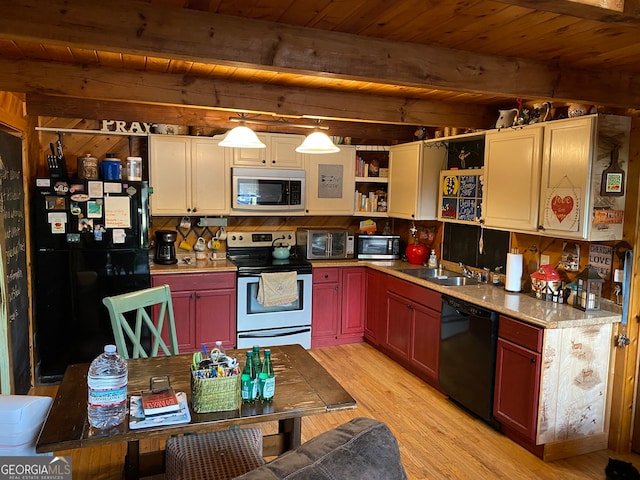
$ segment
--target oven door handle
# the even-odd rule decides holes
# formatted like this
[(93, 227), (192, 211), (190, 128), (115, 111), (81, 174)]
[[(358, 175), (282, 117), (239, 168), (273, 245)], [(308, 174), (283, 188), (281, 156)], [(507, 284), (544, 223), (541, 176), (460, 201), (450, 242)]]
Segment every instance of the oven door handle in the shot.
[(262, 338), (281, 337), (290, 336), (309, 332), (311, 328), (306, 328), (293, 331), (278, 333), (273, 334), (268, 332), (249, 333), (245, 333), (239, 334), (239, 338)]

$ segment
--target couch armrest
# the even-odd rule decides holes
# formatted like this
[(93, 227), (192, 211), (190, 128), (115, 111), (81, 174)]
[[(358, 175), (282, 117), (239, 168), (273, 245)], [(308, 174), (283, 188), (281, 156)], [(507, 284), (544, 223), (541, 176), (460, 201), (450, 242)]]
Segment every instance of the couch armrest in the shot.
[(396, 438), (385, 424), (376, 420), (360, 417), (322, 434), (306, 442), (297, 449), (283, 454), (271, 462), (239, 477), (235, 480), (272, 480), (286, 477), (291, 480), (299, 479), (312, 480), (343, 478), (352, 480), (377, 478), (388, 480), (405, 480), (407, 476), (400, 459), (399, 447)]

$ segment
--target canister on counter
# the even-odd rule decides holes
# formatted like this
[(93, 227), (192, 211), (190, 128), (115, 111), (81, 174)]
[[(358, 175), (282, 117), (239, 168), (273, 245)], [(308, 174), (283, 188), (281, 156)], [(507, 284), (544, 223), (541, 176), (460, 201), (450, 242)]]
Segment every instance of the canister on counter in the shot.
[(99, 179), (99, 173), (98, 168), (99, 162), (96, 157), (92, 157), (90, 153), (87, 154), (77, 159), (77, 165), (78, 177), (84, 179), (96, 180)]
[(125, 179), (132, 181), (142, 181), (142, 157), (130, 157), (132, 156), (126, 158)]
[(116, 157), (116, 153), (107, 153), (105, 158), (100, 163), (100, 172), (103, 180), (121, 180), (121, 171), (122, 165), (120, 159)]

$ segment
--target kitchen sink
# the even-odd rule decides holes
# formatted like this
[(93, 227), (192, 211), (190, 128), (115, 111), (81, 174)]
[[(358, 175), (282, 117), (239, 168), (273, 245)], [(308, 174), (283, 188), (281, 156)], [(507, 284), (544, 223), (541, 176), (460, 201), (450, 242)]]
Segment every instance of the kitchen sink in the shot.
[(479, 283), (476, 279), (468, 277), (460, 276), (454, 276), (456, 277), (438, 278), (429, 279), (434, 283), (444, 286), (455, 286), (476, 285)]
[(451, 277), (456, 277), (461, 275), (455, 272), (444, 269), (434, 268), (416, 268), (410, 269), (398, 269), (398, 271), (406, 274), (414, 276), (420, 278), (431, 280), (432, 279), (445, 279)]

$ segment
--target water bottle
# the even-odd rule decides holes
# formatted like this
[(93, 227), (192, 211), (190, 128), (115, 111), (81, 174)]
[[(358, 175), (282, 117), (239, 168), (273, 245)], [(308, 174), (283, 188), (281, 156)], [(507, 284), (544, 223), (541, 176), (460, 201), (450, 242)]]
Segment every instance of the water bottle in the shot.
[(275, 377), (271, 357), (271, 349), (265, 349), (261, 374), (259, 374), (259, 394), (261, 402), (270, 402), (273, 400), (275, 388)]
[(254, 403), (255, 399), (255, 395), (254, 388), (256, 375), (253, 363), (253, 351), (246, 351), (246, 361), (241, 376), (241, 397), (243, 403)]
[(126, 360), (116, 354), (116, 345), (106, 345), (103, 353), (93, 360), (89, 368), (87, 377), (88, 393), (88, 419), (91, 426), (98, 428), (106, 428), (118, 425), (123, 422), (126, 416), (128, 371)]
[(217, 340), (215, 343), (215, 348), (213, 352), (212, 351), (211, 359), (214, 361), (218, 361), (227, 354), (226, 353), (221, 340)]

